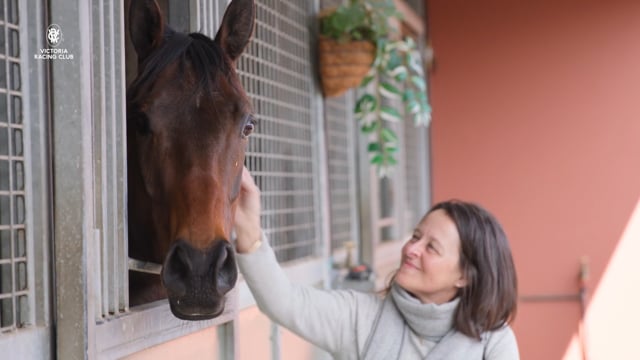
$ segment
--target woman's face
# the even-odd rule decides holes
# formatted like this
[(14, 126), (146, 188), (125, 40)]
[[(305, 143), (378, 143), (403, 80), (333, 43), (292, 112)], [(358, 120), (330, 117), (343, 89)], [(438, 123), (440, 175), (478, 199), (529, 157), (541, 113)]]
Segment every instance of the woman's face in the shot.
[(443, 210), (439, 209), (428, 214), (417, 226), (411, 239), (402, 247), (402, 262), (395, 278), (396, 283), (424, 303), (432, 303), (441, 304), (452, 300), (456, 295), (458, 288), (465, 286), (466, 282), (462, 275), (459, 262), (460, 254), (460, 240), (456, 225)]

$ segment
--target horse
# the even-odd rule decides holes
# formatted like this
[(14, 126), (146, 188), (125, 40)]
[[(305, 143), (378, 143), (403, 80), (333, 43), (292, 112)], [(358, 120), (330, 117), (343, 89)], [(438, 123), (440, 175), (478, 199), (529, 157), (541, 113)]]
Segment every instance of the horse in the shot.
[(160, 276), (129, 271), (130, 307), (167, 297), (173, 315), (184, 320), (201, 320), (214, 318), (224, 311), (225, 295), (234, 287), (238, 277), (234, 249), (230, 240), (243, 167), (248, 136), (254, 130), (255, 122), (251, 105), (237, 75), (235, 65), (251, 38), (255, 21), (255, 0), (233, 0), (228, 6), (214, 40), (202, 34), (176, 32), (167, 25), (155, 0), (132, 0), (129, 10), (129, 34), (137, 56), (138, 74), (127, 90), (128, 250), (130, 258), (163, 265)]

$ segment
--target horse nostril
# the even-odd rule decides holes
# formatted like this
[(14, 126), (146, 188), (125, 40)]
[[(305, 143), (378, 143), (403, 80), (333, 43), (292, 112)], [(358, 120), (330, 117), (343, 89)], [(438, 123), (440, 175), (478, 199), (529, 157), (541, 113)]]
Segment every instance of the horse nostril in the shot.
[(162, 274), (162, 280), (166, 289), (170, 296), (179, 297), (196, 294), (214, 293), (222, 296), (232, 289), (238, 277), (234, 251), (230, 243), (222, 239), (217, 241), (212, 247), (205, 251), (194, 248), (187, 241), (177, 240), (167, 254)]
[(220, 293), (224, 294), (233, 288), (237, 279), (237, 271), (234, 251), (231, 245), (227, 241), (223, 241), (219, 251), (215, 260), (215, 268), (214, 272), (216, 275), (217, 288)]
[(186, 283), (191, 275), (193, 274), (193, 264), (187, 250), (182, 242), (178, 241), (171, 249), (165, 261), (162, 273), (162, 279), (166, 288), (173, 294), (181, 296), (186, 293)]

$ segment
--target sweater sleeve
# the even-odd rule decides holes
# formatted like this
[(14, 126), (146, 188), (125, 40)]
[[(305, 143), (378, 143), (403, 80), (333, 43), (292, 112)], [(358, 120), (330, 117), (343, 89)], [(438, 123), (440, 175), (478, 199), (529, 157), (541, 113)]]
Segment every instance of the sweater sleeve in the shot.
[(486, 346), (484, 359), (489, 360), (520, 360), (519, 353), (516, 337), (510, 326), (507, 325), (500, 329), (492, 332), (489, 338)]
[(263, 243), (257, 250), (248, 254), (238, 254), (238, 265), (260, 309), (264, 313), (272, 320), (319, 347), (333, 354), (337, 352), (344, 353), (357, 352), (355, 337), (356, 315), (358, 298), (367, 294), (358, 294), (353, 291), (331, 290), (322, 290), (309, 286), (292, 284), (277, 262), (274, 252), (263, 237)]

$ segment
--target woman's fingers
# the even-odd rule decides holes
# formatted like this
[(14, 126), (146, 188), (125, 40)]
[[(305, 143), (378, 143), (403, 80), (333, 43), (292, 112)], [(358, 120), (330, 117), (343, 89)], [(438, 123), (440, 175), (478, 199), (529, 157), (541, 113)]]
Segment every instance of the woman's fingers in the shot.
[(235, 226), (237, 238), (237, 242), (236, 247), (239, 252), (246, 252), (253, 248), (252, 246), (261, 239), (260, 212), (260, 191), (246, 167), (244, 167), (241, 182), (241, 189), (238, 201), (238, 205), (235, 216)]

